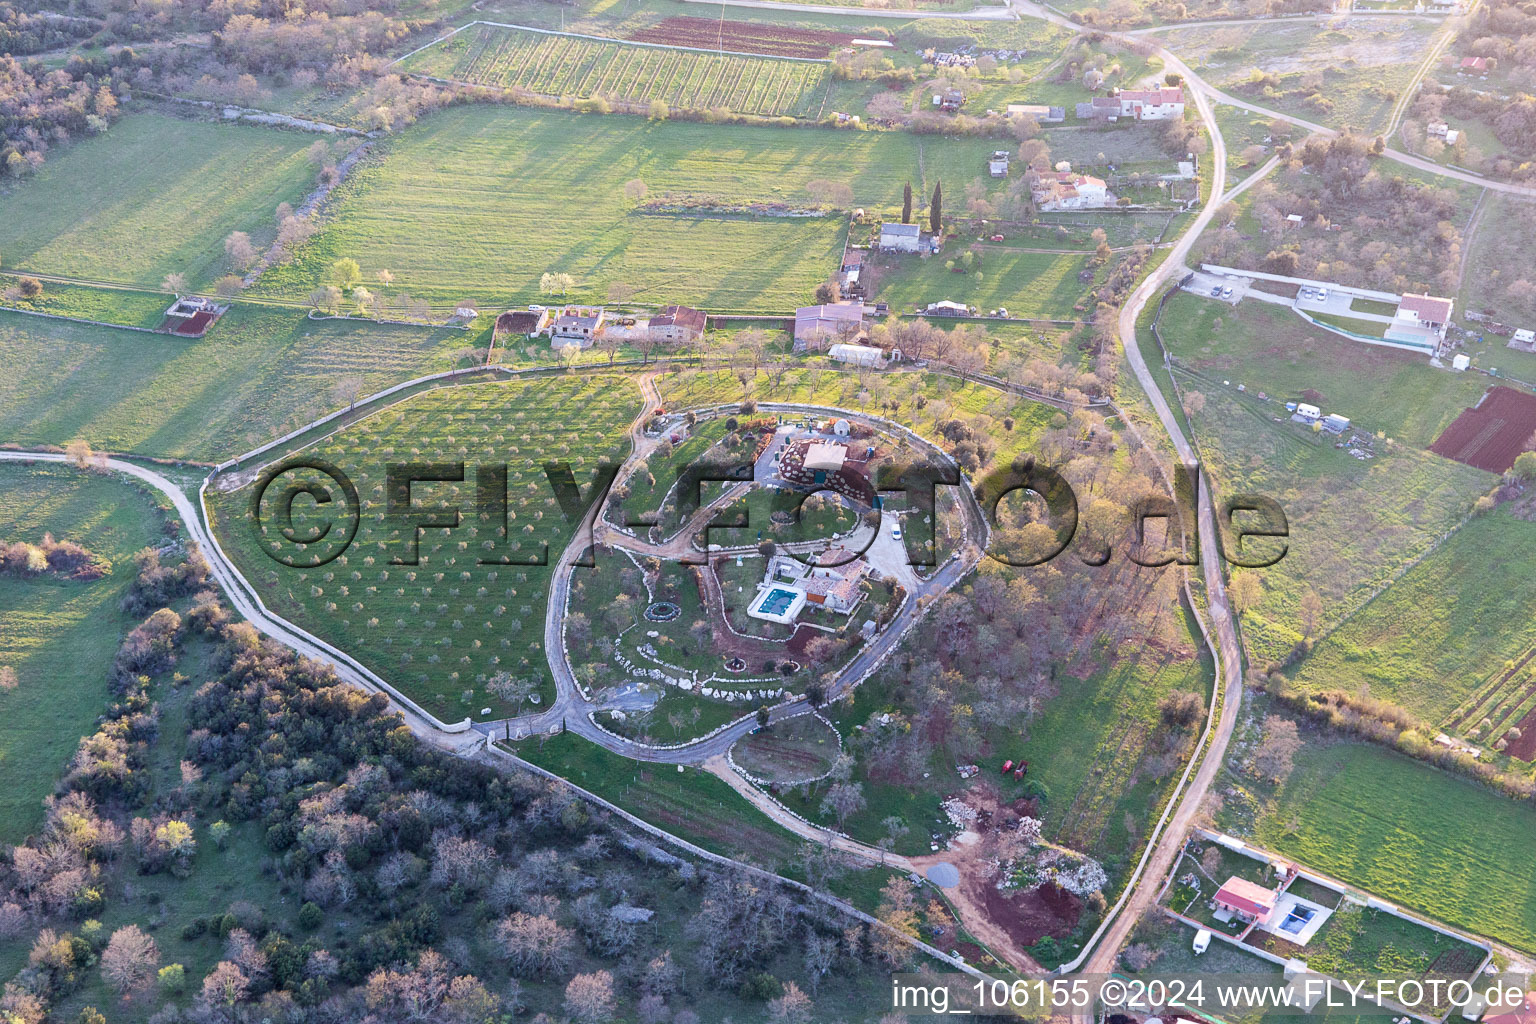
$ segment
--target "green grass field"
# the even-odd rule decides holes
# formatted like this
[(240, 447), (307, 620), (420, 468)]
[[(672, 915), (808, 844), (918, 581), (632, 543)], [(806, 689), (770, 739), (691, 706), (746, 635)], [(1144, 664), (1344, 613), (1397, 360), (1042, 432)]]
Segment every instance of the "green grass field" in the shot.
[(227, 270), (222, 241), (231, 230), (245, 230), (259, 243), (275, 234), (274, 210), (281, 201), (296, 205), (314, 185), (314, 169), (304, 154), (313, 136), (248, 125), (216, 124), (140, 112), (120, 119), (108, 132), (61, 149), (32, 178), (0, 198), (0, 251), (8, 268), (157, 288), (167, 273), (184, 272), (193, 286), (206, 286)]
[[(551, 563), (567, 545), (574, 525), (564, 517), (542, 468), (546, 460), (569, 462), (578, 484), (585, 487), (598, 460), (621, 461), (628, 451), (627, 429), (638, 411), (638, 392), (626, 379), (582, 376), (523, 383), (465, 385), (421, 394), (351, 425), (304, 453), (334, 462), (353, 479), (363, 512), (355, 543), (331, 563), (315, 568), (291, 568), (268, 558), (248, 516), (251, 487), (210, 495), (210, 510), (223, 545), (273, 610), (345, 649), (444, 721), (459, 721), (487, 706), (513, 712), (486, 691), (487, 680), (500, 670), (542, 682), (544, 706), (555, 696), (542, 641), (549, 573), (548, 566), (480, 564), (481, 559), (535, 557), (546, 542)], [(418, 565), (393, 564), (393, 558), (409, 558), (413, 527), (385, 519), (385, 466), (403, 462), (468, 463), (463, 484), (415, 484), (413, 502), (422, 505), (457, 506), (465, 511), (459, 528), (422, 530)], [(500, 526), (480, 523), (473, 509), (476, 464), (506, 465), (510, 538), (492, 551)]]
[(369, 280), (380, 267), (393, 271), (397, 288), (441, 304), (467, 298), (508, 305), (548, 299), (538, 290), (544, 272), (565, 272), (576, 278), (572, 299), (603, 300), (612, 285), (627, 287), (640, 302), (687, 302), (712, 311), (786, 311), (810, 301), (813, 288), (834, 273), (848, 228), (842, 216), (780, 218), (717, 214), (659, 215), (639, 213), (624, 193), (625, 182), (641, 180), (652, 199), (664, 196), (713, 201), (809, 203), (808, 183), (819, 179), (848, 183), (858, 206), (879, 208), (898, 205), (906, 180), (925, 196), (941, 178), (951, 190), (981, 173), (991, 141), (921, 138), (902, 133), (849, 133), (646, 121), (481, 105), (443, 111), (386, 141), (335, 193), (334, 218), (294, 263), (263, 276), (258, 292), (303, 299), (338, 257), (355, 257)]
[(110, 698), (106, 675), (121, 637), (142, 619), (121, 613), (117, 604), (134, 575), (133, 552), (164, 540), (153, 502), (129, 483), (60, 466), (27, 467), (0, 463), (0, 542), (40, 541), (44, 532), (81, 544), (113, 562), (110, 575), (91, 582), (60, 579), (48, 573), (28, 580), (0, 574), (0, 666), (11, 666), (20, 678), (18, 688), (0, 695), (0, 842), (16, 844), (37, 828), (43, 819), (42, 801), (66, 767), (80, 737), (90, 731)]
[(1086, 255), (1016, 251), (988, 245), (981, 249), (982, 258), (972, 273), (956, 273), (946, 268), (946, 263), (959, 257), (964, 247), (926, 257), (911, 255), (887, 258), (878, 278), (878, 298), (889, 303), (892, 309), (905, 312), (944, 299), (966, 303), (985, 312), (1002, 306), (1014, 317), (1075, 320), (1087, 315), (1076, 308), (1093, 285), (1078, 279), (1087, 262)]
[[(158, 327), (164, 319), (164, 311), (174, 301), (169, 293), (65, 284), (50, 281), (45, 283), (43, 293), (32, 299), (18, 297), (13, 300), (0, 298), (0, 305), (21, 311), (41, 313), (151, 329)], [(19, 279), (14, 275), (0, 275), (0, 292), (9, 290)]]
[(1476, 785), (1377, 747), (1343, 743), (1330, 746), (1309, 746), (1297, 757), (1297, 768), (1272, 805), (1260, 817), (1255, 831), (1258, 842), (1341, 880), (1455, 926), (1528, 950), (1536, 949), (1536, 847), (1528, 839), (1536, 830), (1536, 810), (1510, 801)]
[(1491, 482), (1489, 474), (1407, 447), (1378, 445), (1375, 459), (1359, 460), (1289, 421), (1282, 406), (1255, 398), (1256, 382), (1248, 395), (1180, 376), (1186, 392), (1196, 388), (1206, 397), (1203, 409), (1192, 417), (1205, 469), (1213, 475), (1219, 495), (1249, 492), (1270, 495), (1283, 506), (1290, 532), (1286, 556), (1276, 565), (1258, 571), (1263, 596), (1245, 615), (1243, 635), (1252, 655), (1263, 663), (1283, 660), (1303, 633), (1302, 604), (1310, 590), (1320, 598), (1317, 632), (1342, 619), (1410, 560), (1423, 554), (1446, 531), (1458, 525)]
[(337, 387), (360, 377), (365, 395), (406, 379), (460, 365), (468, 339), (462, 331), (342, 321), (314, 321), (293, 310), (239, 304), (203, 338), (196, 341), (0, 312), (0, 361), (8, 370), (0, 379), (0, 437), (23, 444), (61, 444), (81, 436), (98, 448), (214, 462), (236, 455), (348, 403)]
[(501, 88), (519, 88), (546, 95), (586, 98), (596, 95), (638, 103), (660, 100), (677, 109), (727, 109), (739, 113), (816, 119), (824, 105), (829, 77), (825, 62), (734, 55), (531, 32), (481, 24), (401, 61), (401, 69), (437, 78)]
[(1341, 689), (1352, 693), (1367, 685), (1372, 695), (1400, 705), (1435, 724), (1442, 724), (1473, 692), (1503, 672), (1506, 659), (1517, 659), (1536, 643), (1536, 625), (1527, 612), (1536, 596), (1536, 584), (1523, 569), (1536, 555), (1536, 525), (1501, 511), (1473, 520), (1315, 648), (1296, 673), (1297, 682), (1310, 689)]
[(1312, 404), (1349, 417), (1360, 429), (1385, 431), (1390, 438), (1424, 449), (1464, 408), (1475, 403), (1485, 384), (1472, 374), (1453, 375), (1431, 367), (1422, 356), (1355, 342), (1309, 325), (1288, 308), (1250, 300), (1236, 308), (1181, 291), (1166, 303), (1160, 326), (1165, 343), (1182, 365), (1211, 378), (1245, 384), (1250, 392), (1263, 391), (1280, 401), (1298, 401), (1303, 390), (1312, 390), (1322, 397)]

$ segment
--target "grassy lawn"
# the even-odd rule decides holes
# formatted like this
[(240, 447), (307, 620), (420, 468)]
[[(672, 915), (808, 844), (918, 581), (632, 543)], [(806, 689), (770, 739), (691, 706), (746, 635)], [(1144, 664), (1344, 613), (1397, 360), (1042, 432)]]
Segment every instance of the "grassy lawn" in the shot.
[(758, 778), (773, 782), (788, 784), (822, 775), (829, 771), (840, 749), (839, 736), (821, 717), (807, 714), (779, 723), (739, 740), (732, 748), (732, 755), (740, 766)]
[(274, 210), (281, 201), (296, 205), (314, 185), (314, 169), (305, 154), (313, 136), (255, 126), (207, 123), (152, 113), (135, 113), (121, 119), (108, 132), (62, 149), (31, 178), (0, 199), (0, 250), (10, 268), (157, 288), (167, 273), (183, 272), (194, 286), (206, 286), (227, 269), (222, 240), (232, 230), (245, 230), (260, 244), (275, 234)]
[[(45, 282), (43, 294), (31, 299), (19, 298), (12, 300), (0, 299), (0, 303), (9, 308), (146, 328), (157, 328), (164, 319), (164, 311), (173, 301), (170, 293), (104, 288)], [(6, 291), (20, 279), (14, 275), (0, 275), (0, 291)]]
[(1075, 309), (1092, 286), (1077, 277), (1087, 264), (1086, 256), (1013, 250), (988, 246), (980, 250), (982, 256), (975, 271), (968, 274), (947, 270), (945, 262), (957, 258), (965, 250), (953, 247), (935, 256), (907, 256), (887, 261), (879, 276), (878, 298), (889, 303), (893, 310), (908, 311), (944, 299), (967, 303), (985, 312), (1003, 305), (1012, 316), (1051, 319), (1077, 319), (1081, 314)]
[(562, 734), (542, 741), (528, 740), (511, 747), (518, 756), (555, 773), (659, 827), (712, 852), (769, 867), (788, 865), (803, 841), (764, 816), (722, 780), (694, 766), (679, 772), (675, 766), (641, 764), (614, 754), (571, 734)]
[(1335, 327), (1358, 334), (1379, 338), (1383, 336), (1387, 325), (1376, 321), (1369, 321), (1341, 315), (1322, 312), (1308, 312), (1309, 316), (1320, 323)]
[[(361, 498), (361, 524), (352, 548), (319, 568), (290, 568), (269, 558), (249, 519), (250, 484), (234, 492), (210, 494), (210, 512), (225, 547), (273, 610), (345, 649), (445, 721), (459, 721), (487, 706), (511, 712), (484, 689), (488, 678), (501, 671), (542, 681), (545, 707), (554, 696), (542, 640), (549, 572), (547, 565), (481, 564), (482, 559), (535, 557), (546, 542), (551, 562), (568, 543), (574, 526), (562, 513), (541, 466), (546, 460), (569, 461), (578, 484), (585, 487), (598, 460), (620, 461), (628, 450), (627, 429), (637, 411), (638, 391), (624, 378), (547, 378), (529, 383), (467, 385), (424, 393), (358, 422), (305, 453), (334, 463), (352, 478)], [(413, 527), (386, 519), (385, 463), (466, 461), (463, 483), (416, 484), (413, 490), (415, 505), (462, 508), (463, 522), (457, 529), (421, 530), (418, 565), (394, 564), (391, 559), (410, 557)], [(499, 539), (500, 525), (481, 524), (473, 511), (476, 465), (506, 465), (509, 538)]]
[(18, 843), (42, 823), (42, 802), (74, 753), (78, 738), (90, 731), (108, 700), (107, 673), (121, 637), (142, 619), (121, 613), (117, 604), (134, 576), (133, 552), (164, 540), (154, 503), (135, 487), (114, 477), (103, 477), (60, 466), (27, 467), (0, 463), (0, 542), (39, 542), (45, 532), (83, 545), (112, 562), (111, 574), (94, 581), (67, 580), (47, 573), (31, 579), (0, 574), (0, 665), (15, 668), (20, 686), (0, 695), (0, 842)]
[[(1466, 517), (1474, 500), (1489, 487), (1491, 475), (1405, 446), (1377, 444), (1375, 459), (1359, 460), (1289, 421), (1282, 407), (1256, 399), (1259, 382), (1250, 380), (1248, 395), (1239, 395), (1216, 381), (1180, 379), (1187, 392), (1196, 389), (1205, 396), (1204, 408), (1192, 416), (1206, 470), (1213, 476), (1219, 495), (1246, 492), (1270, 495), (1284, 508), (1290, 533), (1285, 557), (1275, 565), (1258, 571), (1263, 595), (1245, 615), (1243, 635), (1252, 656), (1264, 663), (1283, 660), (1306, 629), (1302, 608), (1310, 590), (1318, 596), (1320, 609), (1314, 630), (1317, 635), (1356, 609), (1369, 595)], [(1328, 389), (1347, 379), (1337, 374), (1321, 384)]]
[(1307, 688), (1355, 691), (1368, 686), (1372, 695), (1398, 704), (1439, 725), (1475, 691), (1503, 672), (1506, 660), (1518, 658), (1536, 643), (1536, 627), (1527, 611), (1536, 596), (1536, 584), (1521, 568), (1536, 556), (1536, 525), (1502, 510), (1471, 520), (1449, 540), (1318, 645), (1296, 672), (1296, 680)]
[(1455, 926), (1529, 950), (1536, 949), (1536, 847), (1528, 839), (1536, 830), (1536, 810), (1504, 799), (1474, 784), (1375, 746), (1344, 743), (1328, 746), (1308, 746), (1297, 758), (1297, 770), (1259, 817), (1254, 831), (1258, 842), (1339, 879)]
[(1281, 401), (1296, 401), (1303, 391), (1313, 390), (1321, 397), (1312, 403), (1351, 418), (1362, 430), (1384, 430), (1389, 437), (1416, 447), (1426, 447), (1466, 407), (1475, 403), (1485, 384), (1471, 375), (1453, 375), (1431, 367), (1422, 356), (1354, 342), (1310, 326), (1287, 307), (1247, 300), (1236, 308), (1181, 292), (1167, 302), (1160, 326), (1165, 342), (1180, 363), (1206, 376), (1246, 384), (1249, 392), (1263, 391)]
[[(1264, 23), (1193, 29), (1170, 29), (1164, 36), (1169, 46), (1210, 82), (1266, 107), (1329, 126), (1374, 131), (1385, 125), (1396, 96), (1411, 78), (1437, 25), (1412, 19), (1369, 18), (1321, 31), (1314, 22)], [(1244, 85), (1257, 72), (1276, 77), (1279, 83), (1257, 88)], [(1317, 86), (1317, 99), (1308, 99), (1308, 88)]]
[(361, 378), (363, 395), (422, 374), (451, 368), (463, 360), (464, 332), (356, 322), (309, 320), (295, 311), (239, 304), (203, 338), (197, 341), (0, 313), (0, 361), (9, 371), (0, 378), (0, 437), (23, 444), (61, 444), (79, 436), (104, 449), (214, 461), (233, 456), (347, 403), (336, 389), (349, 378)]
[(571, 298), (602, 300), (614, 284), (630, 288), (637, 301), (684, 301), (714, 311), (785, 311), (810, 300), (812, 290), (835, 270), (848, 227), (843, 217), (775, 218), (732, 214), (654, 215), (639, 213), (623, 191), (626, 181), (642, 180), (650, 198), (670, 196), (704, 203), (809, 202), (806, 184), (820, 178), (848, 183), (857, 206), (897, 209), (906, 180), (923, 196), (942, 178), (951, 192), (979, 175), (993, 141), (922, 138), (903, 133), (859, 133), (652, 122), (621, 116), (604, 117), (477, 105), (442, 111), (386, 141), (335, 193), (334, 218), (294, 263), (263, 276), (260, 292), (303, 298), (334, 260), (356, 258), (369, 278), (381, 267), (393, 271), (397, 288), (441, 304), (467, 298), (507, 304), (540, 300), (539, 277), (550, 270), (571, 274), (577, 282)]

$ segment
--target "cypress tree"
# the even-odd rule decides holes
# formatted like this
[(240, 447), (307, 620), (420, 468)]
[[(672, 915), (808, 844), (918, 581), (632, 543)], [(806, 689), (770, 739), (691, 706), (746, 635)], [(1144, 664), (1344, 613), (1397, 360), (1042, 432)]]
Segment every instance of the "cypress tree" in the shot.
[(910, 181), (904, 185), (903, 202), (902, 223), (907, 224), (911, 223), (913, 200), (913, 193)]
[(942, 203), (941, 182), (937, 182), (932, 195), (929, 214), (930, 230), (936, 237), (940, 231), (942, 212)]

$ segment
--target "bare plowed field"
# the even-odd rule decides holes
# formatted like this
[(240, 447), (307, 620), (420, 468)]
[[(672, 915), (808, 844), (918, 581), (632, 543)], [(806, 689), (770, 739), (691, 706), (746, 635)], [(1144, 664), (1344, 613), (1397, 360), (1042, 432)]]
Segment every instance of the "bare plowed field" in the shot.
[(1462, 412), (1430, 447), (1432, 451), (1444, 457), (1495, 473), (1508, 471), (1536, 429), (1536, 397), (1499, 385), (1490, 389), (1477, 405)]
[(828, 30), (802, 29), (784, 26), (679, 16), (668, 18), (656, 25), (641, 30), (628, 37), (634, 41), (778, 56), (808, 58), (826, 58), (832, 49), (848, 45), (855, 36)]

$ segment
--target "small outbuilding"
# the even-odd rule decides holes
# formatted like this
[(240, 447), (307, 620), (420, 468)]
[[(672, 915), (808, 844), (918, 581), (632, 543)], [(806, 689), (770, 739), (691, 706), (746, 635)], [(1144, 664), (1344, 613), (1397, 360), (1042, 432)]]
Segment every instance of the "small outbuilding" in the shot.
[(882, 223), (881, 228), (879, 246), (880, 250), (911, 253), (919, 252), (920, 245), (920, 226), (916, 224)]
[(829, 351), (829, 357), (835, 361), (859, 366), (872, 367), (882, 366), (884, 359), (884, 351), (876, 347), (844, 343), (833, 345)]

